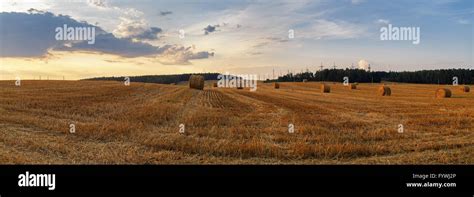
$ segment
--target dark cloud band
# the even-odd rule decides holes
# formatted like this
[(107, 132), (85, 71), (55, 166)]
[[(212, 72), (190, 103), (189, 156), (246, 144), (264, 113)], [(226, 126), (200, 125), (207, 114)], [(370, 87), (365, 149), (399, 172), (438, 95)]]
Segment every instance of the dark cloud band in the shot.
[[(153, 40), (158, 38), (158, 33), (162, 32), (162, 28), (152, 27), (140, 34), (129, 38), (118, 38), (111, 33), (106, 32), (100, 27), (91, 25), (86, 22), (79, 22), (68, 16), (62, 15), (55, 15), (49, 12), (19, 13), (14, 12), (8, 13), (4, 12), (0, 14), (1, 29), (0, 36), (1, 49), (0, 57), (43, 57), (47, 54), (49, 50), (64, 51), (88, 51), (119, 55), (125, 57), (158, 57), (163, 55), (174, 56), (170, 53), (182, 54), (186, 55), (178, 55), (180, 59), (172, 62), (178, 64), (189, 64), (189, 60), (208, 58), (214, 54), (205, 51), (194, 53), (188, 48), (171, 45), (157, 46), (152, 45), (145, 42), (138, 42), (131, 40), (134, 38), (141, 40)], [(64, 25), (71, 27), (95, 27), (95, 40), (94, 44), (89, 44), (85, 41), (55, 40), (55, 29)]]

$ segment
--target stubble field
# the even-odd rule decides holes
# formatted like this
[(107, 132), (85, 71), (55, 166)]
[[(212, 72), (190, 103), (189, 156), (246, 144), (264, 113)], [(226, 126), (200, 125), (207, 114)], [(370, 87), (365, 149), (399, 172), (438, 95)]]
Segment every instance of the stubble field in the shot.
[[(204, 91), (190, 89), (185, 85), (169, 85), (136, 83), (126, 86), (121, 82), (101, 81), (23, 81), (18, 88), (13, 81), (0, 81), (0, 164), (440, 164), (474, 164), (474, 93), (464, 93), (452, 86), (446, 86), (453, 91), (453, 98), (439, 99), (433, 97), (439, 85), (391, 84), (392, 96), (384, 97), (376, 95), (379, 84), (360, 84), (355, 91), (339, 83), (331, 84), (331, 93), (324, 94), (320, 92), (320, 83), (281, 83), (280, 89), (274, 89), (272, 84), (259, 83), (257, 91), (219, 88), (213, 88), (207, 83)], [(289, 124), (294, 124), (294, 133), (288, 133)], [(70, 133), (70, 125), (75, 124), (75, 133)], [(180, 123), (184, 128), (184, 134), (180, 133)], [(400, 123), (404, 133), (399, 133)]]

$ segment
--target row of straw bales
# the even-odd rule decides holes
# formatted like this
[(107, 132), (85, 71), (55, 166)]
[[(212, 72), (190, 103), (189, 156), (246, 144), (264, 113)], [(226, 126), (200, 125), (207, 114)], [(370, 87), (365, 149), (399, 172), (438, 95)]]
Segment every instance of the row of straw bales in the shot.
[[(438, 98), (448, 98), (452, 96), (452, 93), (450, 89), (444, 88), (440, 88), (436, 90), (435, 97)], [(381, 96), (391, 96), (392, 91), (390, 87), (384, 84), (385, 85), (380, 86), (377, 91), (377, 94)], [(322, 93), (330, 93), (331, 89), (329, 85), (324, 83), (323, 83), (320, 88)], [(463, 92), (470, 92), (470, 87), (468, 86), (461, 86), (460, 89)], [(358, 83), (348, 84), (349, 89), (354, 90), (352, 89), (357, 89), (357, 87)], [(279, 83), (275, 82), (277, 83), (274, 83), (274, 87), (275, 89), (279, 89), (280, 87)]]
[[(204, 77), (200, 75), (191, 75), (189, 79), (189, 87), (194, 89), (203, 90), (204, 88)], [(435, 97), (438, 98), (448, 98), (452, 96), (452, 93), (450, 89), (444, 88), (440, 88), (436, 90)], [(391, 96), (392, 91), (390, 87), (384, 84), (378, 88), (377, 94), (381, 96)], [(331, 88), (328, 84), (324, 83), (322, 84), (321, 85), (321, 92), (324, 93), (329, 93), (331, 92)], [(470, 87), (468, 86), (461, 86), (459, 89), (463, 92), (470, 92)], [(353, 90), (358, 88), (357, 87), (358, 83), (353, 83), (348, 85), (349, 89)], [(273, 84), (275, 89), (279, 89), (280, 85), (277, 81)], [(213, 82), (213, 87), (217, 87), (217, 82)], [(236, 88), (239, 89), (244, 89), (242, 88), (244, 87), (240, 86)]]

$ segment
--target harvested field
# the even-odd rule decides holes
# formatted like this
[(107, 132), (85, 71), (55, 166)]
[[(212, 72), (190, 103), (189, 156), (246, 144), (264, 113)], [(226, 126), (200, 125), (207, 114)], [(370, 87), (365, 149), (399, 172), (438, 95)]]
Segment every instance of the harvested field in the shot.
[[(22, 81), (21, 87), (14, 86), (14, 81), (0, 81), (0, 164), (143, 164), (240, 164), (244, 163), (259, 164), (467, 164), (474, 164), (474, 94), (454, 91), (450, 99), (436, 99), (433, 94), (439, 88), (457, 89), (449, 86), (402, 84), (390, 84), (391, 97), (382, 97), (378, 95), (379, 84), (358, 83), (357, 92), (340, 83), (331, 85), (331, 94), (321, 93), (321, 83), (314, 82), (282, 83), (277, 91), (272, 83), (259, 83), (257, 91), (252, 92), (247, 89), (205, 87), (203, 91), (189, 88), (187, 84), (170, 85), (135, 83), (125, 87), (122, 82), (100, 81)], [(287, 127), (290, 123), (295, 125), (295, 133), (289, 133)], [(182, 134), (178, 132), (180, 124), (185, 124), (186, 133)], [(69, 133), (70, 124), (75, 124), (76, 130), (74, 134)], [(398, 134), (398, 124), (403, 124), (404, 132)]]

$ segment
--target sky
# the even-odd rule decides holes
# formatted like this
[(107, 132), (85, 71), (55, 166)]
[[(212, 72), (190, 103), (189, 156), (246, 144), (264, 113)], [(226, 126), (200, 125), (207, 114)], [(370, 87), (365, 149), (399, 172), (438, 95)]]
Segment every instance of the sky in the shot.
[[(0, 81), (18, 78), (29, 79), (76, 79), (105, 76), (126, 76), (204, 72), (214, 72), (238, 74), (255, 74), (271, 76), (306, 70), (314, 71), (319, 70), (321, 65), (325, 68), (341, 68), (358, 67), (366, 69), (369, 63), (373, 71), (409, 71), (427, 69), (460, 68), (474, 68), (473, 53), (473, 30), (473, 0), (259, 0), (94, 0), (1, 0), (0, 5)], [(65, 24), (69, 27), (95, 27), (94, 44), (89, 44), (84, 40), (57, 40), (55, 30)], [(408, 40), (381, 40), (381, 28), (389, 26), (419, 28), (420, 41), (417, 45)]]

